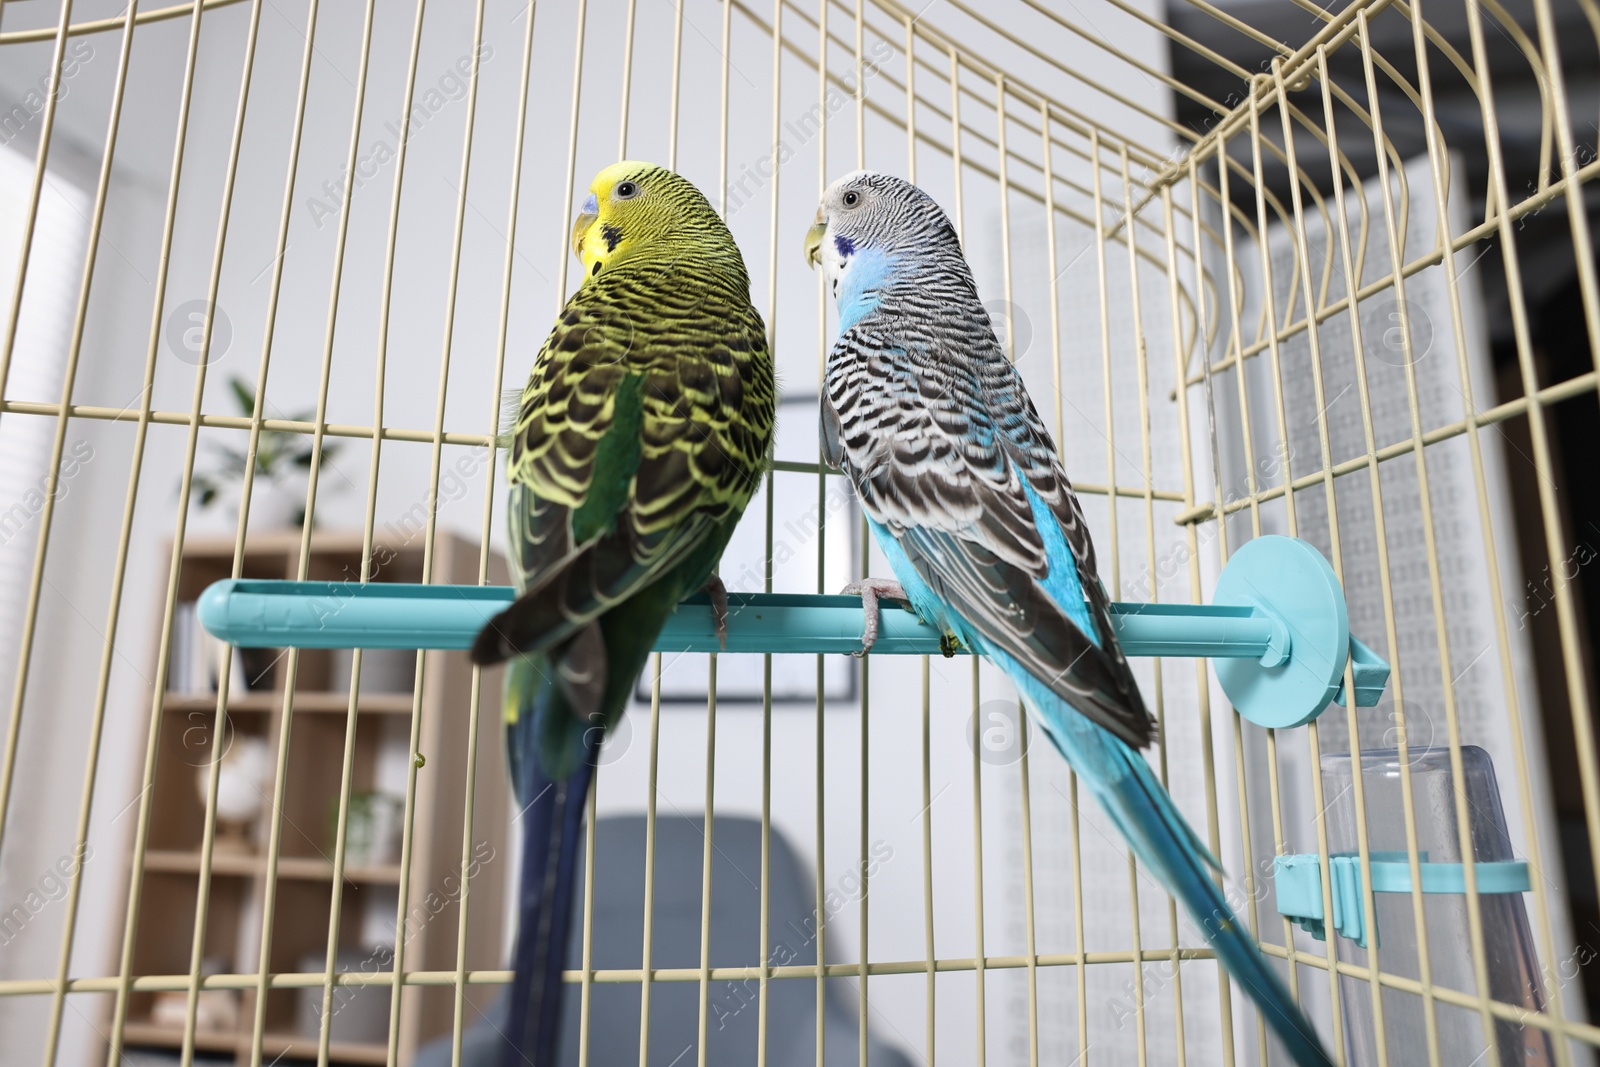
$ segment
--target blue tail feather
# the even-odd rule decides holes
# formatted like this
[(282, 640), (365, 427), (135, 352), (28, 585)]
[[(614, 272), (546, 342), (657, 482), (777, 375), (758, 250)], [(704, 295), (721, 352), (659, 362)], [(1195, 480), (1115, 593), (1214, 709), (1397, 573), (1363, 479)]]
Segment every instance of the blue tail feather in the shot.
[(992, 656), (1016, 682), (1036, 720), (1115, 823), (1137, 857), (1183, 905), (1202, 930), (1228, 973), (1254, 1001), (1267, 1024), (1299, 1067), (1327, 1067), (1331, 1062), (1314, 1028), (1230, 908), (1212, 873), (1221, 867), (1184, 818), (1143, 757), (1119, 739), (1081, 715), (1005, 657)]
[(516, 793), (521, 805), (522, 855), (519, 885), (519, 922), (504, 1061), (507, 1067), (554, 1067), (560, 1044), (562, 979), (572, 921), (573, 893), (585, 811), (600, 731), (584, 731), (581, 754), (567, 778), (550, 778), (533, 748), (537, 724), (552, 714), (564, 714), (563, 700), (558, 686), (542, 685), (508, 727), (507, 736)]
[(1110, 812), (1144, 864), (1156, 872), (1161, 882), (1179, 899), (1203, 931), (1229, 975), (1248, 993), (1295, 1063), (1304, 1067), (1320, 1067), (1330, 1063), (1312, 1024), (1307, 1020), (1244, 926), (1233, 913), (1209, 869), (1210, 851), (1195, 847), (1194, 834), (1168, 794), (1152, 774), (1146, 760), (1113, 737), (1109, 747), (1120, 748), (1130, 771), (1104, 790), (1095, 790), (1103, 806)]

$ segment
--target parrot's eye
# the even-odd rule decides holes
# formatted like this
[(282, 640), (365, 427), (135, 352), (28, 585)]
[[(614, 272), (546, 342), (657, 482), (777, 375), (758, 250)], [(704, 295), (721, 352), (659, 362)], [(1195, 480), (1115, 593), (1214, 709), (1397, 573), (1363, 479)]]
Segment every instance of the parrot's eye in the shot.
[(845, 206), (852, 208), (857, 206), (860, 202), (861, 198), (859, 193), (855, 191), (848, 191), (843, 196), (842, 200)]
[(614, 188), (614, 194), (617, 199), (624, 200), (631, 199), (638, 195), (640, 189), (638, 185), (631, 181), (622, 181)]

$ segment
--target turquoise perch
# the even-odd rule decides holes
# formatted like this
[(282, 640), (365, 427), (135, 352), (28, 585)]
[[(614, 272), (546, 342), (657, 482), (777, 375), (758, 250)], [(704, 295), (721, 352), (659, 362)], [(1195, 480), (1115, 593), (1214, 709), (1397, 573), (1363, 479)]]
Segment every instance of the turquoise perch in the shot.
[[(485, 622), (515, 599), (510, 587), (230, 579), (215, 583), (203, 592), (197, 608), (202, 625), (214, 636), (241, 647), (468, 649)], [(1334, 642), (1309, 647), (1325, 618), (1312, 619), (1259, 603), (1211, 605), (1112, 603), (1111, 616), (1118, 640), (1129, 656), (1205, 657), (1232, 660), (1236, 668), (1252, 668), (1257, 676), (1305, 672), (1307, 658), (1331, 684), (1285, 708), (1282, 692), (1260, 709), (1243, 690), (1241, 712), (1255, 721), (1258, 711), (1280, 727), (1311, 719), (1333, 699), (1343, 704), (1344, 651)], [(842, 654), (859, 651), (863, 620), (859, 597), (731, 593), (726, 653)], [(653, 648), (662, 653), (720, 652), (708, 600), (702, 595), (688, 598), (667, 623)], [(907, 609), (884, 603), (875, 654), (939, 654), (941, 634)], [(1386, 685), (1390, 666), (1358, 639), (1346, 635), (1360, 707), (1376, 705)], [(1230, 561), (1229, 575), (1246, 556), (1242, 553)]]

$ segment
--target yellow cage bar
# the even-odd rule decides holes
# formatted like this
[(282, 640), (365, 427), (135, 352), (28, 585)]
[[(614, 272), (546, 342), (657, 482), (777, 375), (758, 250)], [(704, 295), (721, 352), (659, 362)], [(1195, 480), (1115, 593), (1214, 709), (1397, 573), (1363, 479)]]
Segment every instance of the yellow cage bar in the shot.
[[(497, 1022), (514, 919), (517, 829), (496, 721), (500, 680), (452, 652), (236, 650), (210, 642), (193, 617), (198, 590), (225, 577), (504, 584), (501, 416), (570, 287), (567, 230), (584, 177), (620, 157), (656, 159), (700, 184), (740, 241), (782, 377), (776, 462), (720, 570), (739, 592), (832, 593), (853, 577), (886, 573), (844, 479), (821, 463), (814, 426), (832, 302), (801, 264), (799, 238), (828, 182), (858, 166), (906, 175), (950, 212), (995, 325), (1077, 479), (1113, 600), (1208, 603), (1222, 566), (1249, 539), (1281, 532), (1321, 548), (1346, 589), (1352, 626), (1393, 668), (1378, 708), (1337, 707), (1302, 730), (1264, 731), (1236, 714), (1204, 661), (1140, 660), (1134, 668), (1160, 728), (1151, 766), (1227, 870), (1224, 891), (1342, 1064), (1595, 1063), (1600, 1005), (1600, 767), (1595, 744), (1594, 648), (1600, 625), (1599, 286), (1590, 227), (1600, 155), (1600, 7), (1592, 0), (1095, 0), (1091, 3), (861, 0), (475, 0), (475, 4), (219, 0), (168, 5), (0, 1), (0, 627), (0, 1064), (477, 1063)], [(567, 1051), (575, 1064), (1275, 1063), (1283, 1057), (1189, 919), (1131, 857), (1052, 749), (1037, 748), (1004, 678), (975, 659), (656, 655), (601, 758), (589, 810), (568, 993)], [(1276, 858), (1313, 855), (1330, 920), (1336, 857), (1355, 856), (1364, 945), (1275, 915)], [(1459, 894), (1423, 892), (1424, 866), (1500, 849), (1529, 865), (1528, 893), (1498, 894), (1464, 863)], [(1408, 891), (1373, 887), (1378, 861), (1406, 868)]]

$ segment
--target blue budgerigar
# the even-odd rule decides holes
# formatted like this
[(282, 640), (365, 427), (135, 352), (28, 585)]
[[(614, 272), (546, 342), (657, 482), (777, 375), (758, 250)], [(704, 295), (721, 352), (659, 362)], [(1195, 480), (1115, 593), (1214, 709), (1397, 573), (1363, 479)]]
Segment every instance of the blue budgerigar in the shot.
[(1137, 857), (1186, 906), (1235, 980), (1254, 999), (1272, 1030), (1301, 1067), (1329, 1063), (1315, 1032), (1228, 905), (1212, 874), (1218, 865), (1138, 752), (1152, 741), (1153, 724), (1115, 637), (1086, 522), (1050, 438), (1018, 374), (1001, 350), (954, 230), (940, 206), (912, 183), (861, 170), (837, 180), (825, 193), (805, 247), (807, 262), (823, 266), (837, 303), (840, 333), (827, 359), (822, 404), (822, 438), (826, 461), (844, 470), (856, 487), (874, 536), (898, 580), (857, 583), (867, 605), (866, 646), (875, 638), (878, 597), (902, 600), (954, 642), (990, 659), (1010, 677), (1037, 723), (1114, 821)]

